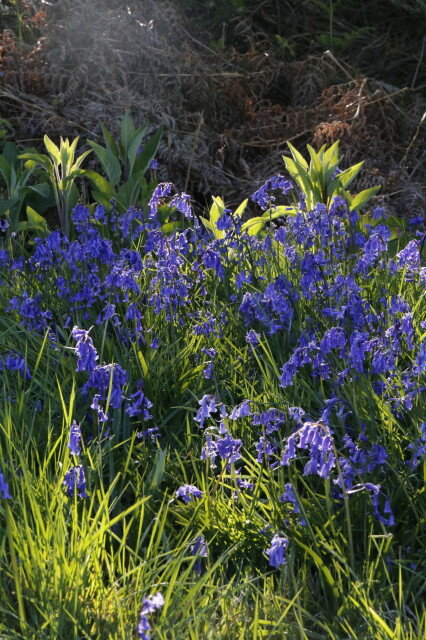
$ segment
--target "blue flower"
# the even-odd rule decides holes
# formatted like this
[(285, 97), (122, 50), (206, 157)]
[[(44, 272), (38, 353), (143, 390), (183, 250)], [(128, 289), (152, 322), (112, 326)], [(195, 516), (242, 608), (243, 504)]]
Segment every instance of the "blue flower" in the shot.
[(162, 608), (164, 604), (164, 597), (159, 593), (156, 594), (148, 596), (143, 599), (141, 608), (139, 621), (136, 629), (138, 637), (142, 640), (150, 640), (151, 636), (150, 634), (151, 626), (147, 616)]
[(67, 495), (72, 498), (76, 494), (82, 498), (87, 498), (86, 489), (86, 479), (84, 469), (82, 465), (78, 465), (70, 468), (66, 473), (64, 479), (63, 484), (66, 488)]
[(208, 547), (207, 542), (204, 536), (200, 534), (194, 541), (190, 548), (191, 552), (196, 558), (194, 565), (194, 569), (197, 574), (201, 576), (202, 570), (202, 558), (208, 558)]
[(80, 455), (81, 451), (81, 430), (79, 425), (74, 420), (71, 426), (70, 430), (68, 446), (71, 454), (76, 456)]
[(204, 494), (202, 491), (195, 486), (186, 484), (177, 489), (175, 493), (176, 498), (180, 498), (186, 504), (193, 501), (194, 498), (202, 498)]
[(89, 335), (90, 328), (88, 332), (76, 326), (72, 329), (72, 336), (77, 342), (75, 349), (78, 358), (76, 371), (84, 371), (91, 373), (95, 367), (98, 359), (98, 355), (91, 338)]
[(271, 541), (270, 547), (266, 551), (265, 549), (265, 553), (269, 558), (269, 566), (276, 568), (286, 564), (286, 553), (288, 548), (289, 542), (288, 538), (280, 536), (277, 534), (275, 534)]
[(9, 490), (9, 486), (4, 477), (4, 476), (0, 470), (0, 499), (12, 499), (12, 497)]

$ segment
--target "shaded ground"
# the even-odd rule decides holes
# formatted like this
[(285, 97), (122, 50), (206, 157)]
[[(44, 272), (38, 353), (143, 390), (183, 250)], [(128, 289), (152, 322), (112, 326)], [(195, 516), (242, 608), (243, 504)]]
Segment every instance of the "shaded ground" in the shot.
[(22, 2), (21, 40), (13, 3), (1, 2), (3, 30), (0, 51), (2, 70), (0, 115), (13, 123), (13, 137), (26, 145), (38, 145), (44, 133), (54, 138), (78, 135), (97, 139), (100, 119), (116, 131), (122, 114), (129, 109), (138, 123), (149, 119), (153, 131), (162, 123), (166, 130), (159, 153), (161, 179), (171, 178), (180, 188), (190, 190), (202, 205), (213, 194), (226, 194), (227, 202), (238, 202), (267, 177), (283, 169), (281, 155), (286, 152), (286, 139), (303, 148), (308, 141), (317, 146), (341, 138), (345, 164), (366, 159), (366, 168), (356, 188), (381, 183), (385, 202), (392, 213), (410, 215), (426, 210), (425, 173), (425, 132), (426, 42), (421, 24), (426, 24), (426, 10), (420, 0), (360, 3), (335, 3), (332, 16), (328, 4), (317, 0), (280, 2), (253, 0), (210, 1), (114, 0), (58, 0), (54, 2)]

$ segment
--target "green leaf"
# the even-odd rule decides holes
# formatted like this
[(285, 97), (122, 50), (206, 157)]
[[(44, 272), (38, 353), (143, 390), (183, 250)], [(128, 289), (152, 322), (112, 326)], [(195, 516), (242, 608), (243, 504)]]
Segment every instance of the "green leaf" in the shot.
[(59, 165), (61, 162), (61, 154), (60, 150), (50, 138), (46, 135), (43, 137), (44, 144), (49, 154), (53, 159), (55, 163), (55, 164)]
[(157, 152), (159, 143), (163, 132), (163, 128), (161, 126), (155, 133), (149, 141), (145, 143), (143, 148), (141, 152), (136, 157), (133, 167), (132, 173), (139, 172), (145, 174), (149, 167)]
[(18, 197), (13, 197), (15, 198), (7, 199), (0, 199), (0, 215), (4, 214), (9, 210), (18, 202), (20, 198)]
[(101, 122), (100, 124), (104, 138), (107, 149), (118, 159), (119, 157), (119, 152), (118, 147), (113, 137), (104, 124)]
[(242, 216), (247, 206), (248, 202), (248, 198), (241, 203), (235, 211), (234, 215), (237, 217), (238, 216)]
[(42, 229), (46, 233), (50, 232), (46, 221), (44, 217), (38, 214), (34, 209), (27, 205), (26, 209), (26, 213), (28, 222), (33, 228), (37, 228)]
[(305, 170), (307, 170), (309, 165), (300, 152), (289, 142), (286, 143), (289, 148), (294, 160), (300, 164)]
[(127, 182), (120, 187), (117, 194), (117, 202), (123, 209), (127, 210), (131, 206), (137, 205), (138, 203), (140, 191), (142, 187), (142, 179), (143, 175), (140, 171), (139, 173), (134, 173), (127, 181)]
[(115, 190), (108, 180), (102, 176), (98, 172), (91, 170), (85, 170), (85, 177), (87, 177), (102, 196), (102, 197), (107, 199), (108, 203), (112, 198), (116, 198), (116, 194)]
[(11, 165), (6, 159), (3, 155), (0, 155), (0, 172), (2, 175), (5, 182), (7, 188), (9, 188), (11, 177)]
[(34, 166), (38, 164), (42, 166), (48, 173), (53, 175), (51, 159), (50, 161), (49, 157), (43, 154), (33, 153), (25, 153), (19, 156), (19, 158), (25, 160), (30, 161), (25, 163), (28, 168), (34, 168)]
[(379, 185), (374, 187), (364, 190), (358, 193), (352, 200), (350, 206), (350, 210), (352, 211), (359, 208), (367, 203), (380, 189), (382, 185)]
[(311, 145), (307, 144), (307, 148), (309, 152), (312, 162), (312, 164), (316, 171), (319, 175), (322, 175), (322, 170), (323, 168), (320, 160), (317, 154)]
[(162, 225), (161, 229), (163, 233), (168, 234), (173, 232), (177, 230), (180, 230), (185, 229), (185, 224), (181, 221), (171, 221), (173, 222), (168, 222)]
[(132, 119), (128, 111), (126, 112), (122, 120), (120, 132), (120, 141), (125, 155), (127, 155), (128, 148), (135, 133), (135, 128)]
[(241, 230), (245, 232), (250, 236), (254, 236), (258, 234), (264, 227), (267, 221), (267, 220), (260, 216), (251, 218), (242, 225)]
[(221, 198), (213, 196), (213, 203), (210, 209), (209, 213), (210, 223), (215, 237), (219, 239), (224, 238), (226, 234), (226, 230), (219, 230), (217, 227), (217, 221), (223, 213), (225, 208), (225, 204)]
[(127, 150), (127, 158), (129, 165), (129, 175), (131, 175), (136, 157), (137, 157), (139, 148), (140, 148), (142, 140), (145, 134), (146, 129), (148, 125), (147, 124), (137, 130), (131, 141)]
[(88, 140), (88, 144), (91, 146), (99, 160), (106, 174), (111, 185), (115, 187), (119, 183), (121, 176), (121, 166), (119, 160), (114, 156), (112, 152), (108, 151), (107, 149), (96, 143)]
[(364, 161), (361, 162), (346, 169), (337, 175), (336, 178), (345, 189), (354, 179), (358, 174), (364, 165)]
[(25, 188), (29, 191), (35, 192), (37, 194), (45, 198), (49, 197), (50, 193), (50, 185), (46, 182), (34, 185), (30, 185)]

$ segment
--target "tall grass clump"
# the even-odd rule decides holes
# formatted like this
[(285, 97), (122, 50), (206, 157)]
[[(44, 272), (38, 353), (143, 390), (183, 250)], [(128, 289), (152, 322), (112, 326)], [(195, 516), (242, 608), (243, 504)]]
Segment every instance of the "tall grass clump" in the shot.
[[(286, 176), (275, 176), (251, 196), (251, 206), (262, 222), (255, 233), (238, 212), (227, 209), (220, 199), (205, 226), (194, 216), (189, 195), (176, 193), (171, 183), (159, 183), (143, 210), (78, 204), (71, 215), (72, 237), (58, 231), (22, 244), (18, 236), (6, 238), (0, 253), (1, 278), (0, 359), (2, 382), (0, 409), (0, 636), (5, 639), (77, 639), (158, 638), (162, 640), (296, 638), (421, 640), (426, 632), (424, 593), (426, 415), (425, 410), (426, 339), (424, 233), (420, 223), (406, 233), (377, 208), (362, 216), (349, 194), (307, 204), (306, 195)], [(329, 177), (334, 182), (341, 171), (335, 166)], [(291, 207), (281, 203), (293, 194)]]

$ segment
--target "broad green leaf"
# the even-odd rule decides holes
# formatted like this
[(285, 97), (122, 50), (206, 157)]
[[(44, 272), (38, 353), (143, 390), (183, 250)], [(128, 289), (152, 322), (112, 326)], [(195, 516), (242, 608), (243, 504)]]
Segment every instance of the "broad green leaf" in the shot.
[(15, 198), (7, 199), (0, 199), (0, 215), (3, 215), (9, 210), (19, 201), (19, 197), (13, 197)]
[(213, 227), (209, 220), (203, 217), (201, 217), (201, 220), (205, 227), (211, 231), (213, 232)]
[(289, 142), (286, 143), (289, 148), (294, 160), (298, 162), (305, 170), (307, 170), (309, 165), (300, 152)]
[(26, 213), (27, 219), (29, 224), (35, 228), (42, 228), (47, 234), (49, 230), (47, 223), (44, 217), (40, 215), (31, 207), (27, 205), (26, 209)]
[(135, 134), (132, 139), (127, 150), (127, 158), (129, 165), (129, 175), (133, 174), (132, 173), (133, 167), (139, 149), (147, 127), (147, 125), (140, 128)]
[(359, 208), (367, 203), (380, 189), (382, 185), (380, 185), (364, 190), (358, 193), (352, 200), (350, 206), (351, 211)]
[(113, 137), (104, 124), (101, 122), (100, 124), (101, 128), (104, 138), (107, 149), (118, 159), (119, 155), (119, 152), (118, 147)]
[(225, 204), (221, 198), (213, 196), (213, 203), (210, 209), (209, 214), (210, 221), (213, 232), (216, 238), (221, 239), (226, 236), (226, 230), (219, 230), (217, 227), (217, 222), (221, 215), (222, 215), (225, 208)]
[(163, 233), (168, 234), (173, 232), (177, 230), (183, 229), (185, 228), (185, 224), (181, 221), (171, 221), (173, 222), (168, 222), (162, 225), (161, 229)]
[(163, 132), (163, 128), (161, 126), (155, 133), (149, 141), (145, 143), (141, 152), (136, 157), (133, 167), (132, 173), (139, 172), (145, 174), (154, 158), (157, 152), (159, 143)]
[(317, 154), (311, 145), (307, 144), (307, 148), (309, 152), (312, 162), (312, 164), (318, 174), (318, 175), (322, 175), (323, 171), (323, 167), (319, 158)]
[(43, 139), (46, 149), (56, 164), (59, 165), (61, 161), (61, 154), (60, 150), (52, 140), (46, 135), (45, 135)]
[(91, 146), (99, 160), (107, 176), (110, 183), (115, 187), (119, 183), (121, 176), (121, 166), (119, 161), (113, 154), (105, 148), (92, 141), (88, 140), (88, 144)]
[(245, 199), (238, 207), (235, 211), (234, 215), (237, 217), (238, 216), (242, 216), (246, 208), (248, 203), (248, 199)]
[(126, 112), (122, 119), (120, 133), (120, 141), (123, 149), (124, 155), (127, 155), (128, 148), (135, 133), (135, 129), (134, 124), (129, 112)]
[(70, 167), (70, 171), (72, 172), (79, 169), (83, 161), (92, 151), (91, 149), (87, 150), (80, 155), (77, 159), (75, 163)]
[(111, 199), (116, 197), (116, 193), (113, 187), (108, 180), (99, 174), (99, 173), (92, 170), (85, 170), (85, 175), (102, 195), (105, 199), (106, 197), (108, 201)]
[(259, 216), (251, 218), (242, 225), (241, 230), (245, 232), (250, 236), (254, 236), (258, 234), (264, 227), (267, 221), (267, 220), (262, 217)]
[(364, 161), (363, 161), (346, 169), (337, 175), (336, 178), (345, 189), (354, 179), (358, 174), (364, 164)]
[(288, 206), (277, 206), (270, 209), (265, 212), (261, 217), (267, 221), (270, 220), (274, 220), (287, 215), (293, 216), (297, 215), (297, 208)]
[[(331, 164), (337, 164), (339, 160), (339, 146), (340, 140), (336, 140), (327, 150), (323, 151), (323, 162), (329, 166)], [(324, 149), (325, 145), (321, 148)]]
[(11, 165), (6, 159), (3, 155), (0, 155), (0, 172), (2, 175), (6, 185), (8, 189), (9, 188), (11, 176)]
[(28, 168), (34, 168), (34, 166), (38, 164), (42, 166), (50, 173), (52, 169), (52, 165), (51, 161), (48, 156), (43, 154), (33, 153), (24, 153), (19, 156), (19, 158), (25, 160), (30, 161), (29, 163), (25, 163)]

